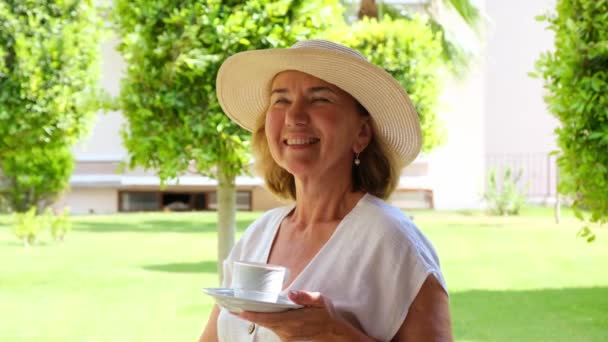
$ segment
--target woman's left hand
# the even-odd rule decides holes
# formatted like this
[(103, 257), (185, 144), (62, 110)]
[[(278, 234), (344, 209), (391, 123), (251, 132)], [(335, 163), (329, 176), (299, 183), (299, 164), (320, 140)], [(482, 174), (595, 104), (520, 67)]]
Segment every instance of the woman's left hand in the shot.
[(345, 323), (335, 312), (331, 301), (317, 292), (295, 291), (290, 291), (288, 296), (293, 302), (304, 306), (304, 308), (275, 313), (244, 312), (237, 315), (241, 318), (272, 330), (276, 334), (284, 341), (319, 340), (335, 340), (336, 334), (342, 327)]

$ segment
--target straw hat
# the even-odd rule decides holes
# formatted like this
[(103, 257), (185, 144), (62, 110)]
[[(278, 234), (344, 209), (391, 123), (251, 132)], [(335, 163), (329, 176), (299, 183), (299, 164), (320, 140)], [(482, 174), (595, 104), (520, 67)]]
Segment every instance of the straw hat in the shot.
[(249, 131), (253, 131), (257, 117), (264, 114), (269, 103), (271, 83), (275, 75), (285, 70), (295, 70), (309, 74), (337, 86), (350, 94), (362, 104), (370, 114), (380, 136), (398, 157), (402, 165), (407, 165), (418, 155), (421, 145), (421, 130), (418, 115), (406, 92), (392, 76), (382, 69), (369, 62), (355, 50), (332, 42), (320, 40), (308, 40), (296, 43), (291, 48), (255, 50), (238, 53), (225, 60), (218, 72), (216, 88), (220, 105), (226, 114), (239, 125)]

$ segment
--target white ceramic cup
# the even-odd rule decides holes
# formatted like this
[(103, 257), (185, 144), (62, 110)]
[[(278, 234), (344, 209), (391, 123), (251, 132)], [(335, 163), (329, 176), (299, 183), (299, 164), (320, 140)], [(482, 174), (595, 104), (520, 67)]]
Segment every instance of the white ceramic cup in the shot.
[(280, 293), (284, 285), (289, 278), (290, 272), (286, 267), (278, 265), (241, 261), (234, 261), (232, 267), (232, 282), (231, 286), (234, 291), (235, 297), (275, 303), (278, 299)]

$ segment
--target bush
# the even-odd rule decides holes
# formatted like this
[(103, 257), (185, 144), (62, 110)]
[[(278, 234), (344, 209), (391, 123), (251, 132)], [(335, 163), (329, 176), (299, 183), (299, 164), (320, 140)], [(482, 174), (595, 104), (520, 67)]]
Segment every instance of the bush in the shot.
[(68, 188), (70, 176), (74, 167), (74, 159), (70, 147), (48, 148), (34, 147), (26, 153), (13, 153), (6, 156), (0, 163), (0, 168), (4, 170), (5, 184), (4, 189), (0, 189), (0, 196), (13, 211), (23, 212), (35, 205), (40, 211), (55, 200), (59, 193)]
[(495, 169), (490, 170), (487, 190), (484, 197), (487, 203), (490, 214), (497, 215), (518, 215), (522, 206), (525, 205), (526, 197), (519, 189), (519, 183), (522, 173), (521, 168), (517, 173), (513, 173), (510, 168), (505, 168), (501, 181), (497, 180)]
[[(608, 81), (608, 5), (607, 1), (589, 0), (557, 0), (555, 13), (538, 17), (538, 20), (548, 22), (550, 30), (555, 33), (555, 50), (542, 54), (536, 65), (537, 74), (531, 73), (531, 76), (543, 77), (547, 93), (545, 100), (549, 109), (560, 122), (560, 127), (556, 129), (559, 151), (557, 161), (560, 173), (559, 192), (574, 200), (573, 205), (577, 217), (585, 221), (604, 223), (608, 222)], [(588, 228), (580, 232), (589, 232)], [(591, 240), (593, 235), (587, 234)]]
[(30, 209), (23, 213), (18, 212), (13, 214), (13, 231), (17, 238), (23, 241), (25, 246), (29, 246), (33, 245), (36, 241), (40, 232), (44, 227), (44, 219), (37, 215), (36, 216), (37, 208), (32, 206)]
[(54, 241), (59, 242), (63, 242), (66, 234), (72, 230), (72, 224), (69, 218), (69, 208), (65, 207), (63, 211), (55, 215), (52, 220), (50, 225), (50, 229), (51, 235)]
[(13, 232), (17, 238), (23, 242), (25, 246), (30, 246), (36, 243), (40, 233), (45, 229), (49, 229), (52, 239), (56, 242), (63, 242), (67, 233), (72, 230), (72, 224), (69, 218), (69, 208), (66, 208), (61, 212), (54, 214), (52, 208), (47, 208), (43, 214), (39, 214), (38, 208), (33, 206), (25, 212), (15, 212), (13, 215)]

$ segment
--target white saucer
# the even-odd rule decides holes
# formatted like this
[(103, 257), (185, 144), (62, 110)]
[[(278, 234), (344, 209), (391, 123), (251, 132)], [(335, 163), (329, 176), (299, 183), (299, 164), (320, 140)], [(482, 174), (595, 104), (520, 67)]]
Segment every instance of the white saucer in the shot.
[(217, 304), (234, 313), (240, 313), (244, 311), (261, 312), (269, 313), (272, 312), (280, 312), (292, 309), (302, 308), (303, 306), (294, 303), (285, 296), (281, 295), (276, 302), (266, 302), (243, 298), (238, 298), (234, 296), (234, 290), (229, 288), (205, 288), (201, 291), (215, 298)]

